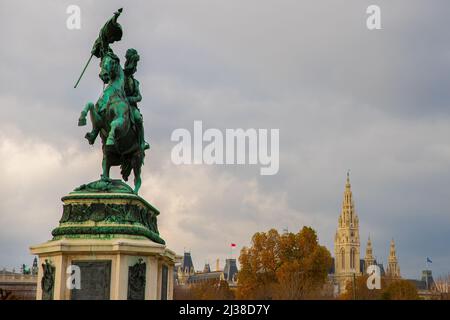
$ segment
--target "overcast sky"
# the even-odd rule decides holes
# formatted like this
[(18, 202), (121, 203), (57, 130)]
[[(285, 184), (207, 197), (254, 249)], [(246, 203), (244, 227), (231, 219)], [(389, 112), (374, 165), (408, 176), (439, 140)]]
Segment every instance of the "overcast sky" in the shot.
[[(450, 264), (450, 41), (448, 29), (449, 1), (413, 1), (409, 0), (383, 1), (214, 0), (108, 1), (34, 1), (0, 0), (0, 175), (0, 267), (17, 268), (22, 263), (31, 264), (28, 246), (48, 241), (62, 214), (61, 198), (80, 184), (98, 179), (101, 171), (100, 145), (89, 146), (83, 137), (88, 127), (76, 127), (79, 113), (86, 102), (98, 100), (102, 87), (98, 75), (98, 60), (94, 59), (77, 89), (72, 88), (87, 59), (100, 27), (119, 7), (125, 6), (120, 21), (124, 30), (123, 40), (113, 45), (115, 52), (122, 58), (127, 48), (135, 47), (141, 56), (136, 77), (140, 82), (143, 99), (139, 106), (144, 117), (146, 136), (152, 146), (146, 157), (141, 195), (161, 210), (158, 222), (160, 232), (170, 248), (182, 255), (184, 249), (191, 250), (196, 268), (201, 269), (207, 260), (214, 266), (216, 258), (225, 259), (229, 254), (230, 243), (236, 243), (238, 252), (256, 232), (271, 229), (297, 231), (307, 224), (317, 230), (320, 241), (333, 253), (333, 240), (341, 207), (347, 169), (351, 169), (351, 180), (360, 226), (362, 258), (368, 235), (372, 240), (375, 257), (386, 264), (391, 238), (395, 238), (402, 276), (418, 279), (428, 256), (433, 260), (432, 268), (435, 275), (448, 273)], [(202, 120), (204, 128), (280, 128), (280, 172), (273, 176), (260, 176), (258, 166), (246, 165), (233, 166), (175, 165), (171, 163), (171, 133), (178, 128), (193, 130), (193, 120)], [(370, 3), (381, 6), (382, 30), (370, 31), (366, 28), (366, 8)], [(66, 9), (71, 3), (81, 7), (81, 30), (68, 30)], [(117, 168), (112, 175), (119, 177)]]

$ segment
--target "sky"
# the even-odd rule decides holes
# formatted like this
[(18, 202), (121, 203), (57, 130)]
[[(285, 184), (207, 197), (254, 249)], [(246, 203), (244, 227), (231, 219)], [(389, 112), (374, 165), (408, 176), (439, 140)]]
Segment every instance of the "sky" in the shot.
[[(122, 40), (111, 45), (122, 61), (128, 47), (136, 48), (141, 57), (135, 77), (139, 80), (143, 98), (140, 108), (144, 118), (145, 134), (152, 147), (146, 156), (140, 195), (161, 210), (158, 222), (159, 229), (169, 248), (182, 255), (184, 250), (190, 250), (197, 269), (202, 269), (204, 264), (229, 257), (231, 243), (236, 243), (235, 257), (243, 246), (249, 246), (253, 233), (273, 228), (298, 232), (305, 224), (316, 229), (320, 242), (333, 253), (333, 242), (341, 207), (346, 174), (349, 168), (356, 209), (360, 222), (361, 256), (370, 234), (377, 260), (386, 264), (391, 238), (395, 239), (402, 277), (419, 278), (427, 257), (432, 259), (431, 267), (435, 276), (450, 273), (450, 40), (447, 29), (449, 1), (434, 0), (432, 7), (427, 1), (347, 0), (326, 1), (268, 0), (194, 0), (100, 1), (0, 0), (0, 177), (0, 268), (18, 268), (21, 263), (31, 264), (30, 246), (48, 241), (62, 214), (62, 197), (79, 185), (98, 179), (101, 172), (100, 145), (89, 146), (83, 136), (90, 127), (77, 127), (78, 114), (87, 102), (97, 100), (102, 90), (97, 59), (93, 60), (76, 90), (73, 86), (90, 54), (90, 50), (101, 26), (120, 7), (125, 7), (120, 20), (124, 32)], [(175, 144), (170, 138), (174, 129), (185, 128), (192, 132), (194, 120), (201, 120), (205, 129), (259, 128), (280, 130), (280, 169), (276, 175), (262, 177), (256, 165), (174, 165), (171, 160), (171, 151)], [(380, 5), (382, 30), (369, 31), (366, 27), (366, 9), (371, 4)], [(69, 30), (66, 26), (68, 5), (78, 5), (81, 10), (81, 30)], [(119, 177), (119, 169), (113, 169), (112, 177)]]

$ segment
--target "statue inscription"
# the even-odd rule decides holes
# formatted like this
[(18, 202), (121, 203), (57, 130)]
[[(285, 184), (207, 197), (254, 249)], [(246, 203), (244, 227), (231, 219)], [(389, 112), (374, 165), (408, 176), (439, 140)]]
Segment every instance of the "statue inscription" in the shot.
[(96, 260), (94, 261), (73, 261), (72, 264), (77, 266), (80, 268), (81, 282), (81, 289), (73, 289), (71, 292), (71, 300), (110, 300), (111, 265), (111, 260)]

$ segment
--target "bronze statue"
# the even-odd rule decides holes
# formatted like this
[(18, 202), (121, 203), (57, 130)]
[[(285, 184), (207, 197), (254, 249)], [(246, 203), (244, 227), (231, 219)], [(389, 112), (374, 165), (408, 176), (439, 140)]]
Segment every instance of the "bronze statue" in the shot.
[(55, 275), (55, 268), (51, 263), (50, 261), (46, 259), (44, 264), (43, 262), (42, 266), (43, 270), (43, 275), (41, 281), (42, 296), (42, 300), (53, 300), (54, 287)]
[(135, 49), (131, 48), (126, 51), (126, 60), (124, 68), (125, 78), (125, 92), (129, 103), (131, 107), (132, 119), (136, 127), (140, 141), (141, 146), (143, 150), (149, 149), (149, 144), (145, 142), (144, 137), (143, 118), (137, 105), (142, 99), (139, 88), (139, 81), (135, 79), (133, 75), (137, 70), (137, 64), (140, 59), (138, 52)]
[(86, 117), (89, 112), (93, 127), (91, 132), (87, 133), (85, 137), (90, 144), (94, 144), (96, 137), (100, 135), (102, 142), (103, 160), (102, 164), (103, 170), (100, 185), (111, 183), (109, 175), (111, 166), (120, 166), (122, 178), (127, 181), (132, 169), (135, 177), (134, 192), (138, 193), (141, 183), (141, 169), (145, 155), (145, 151), (150, 146), (144, 141), (143, 118), (136, 104), (142, 99), (139, 89), (139, 82), (133, 76), (137, 69), (137, 63), (140, 57), (135, 49), (128, 49), (126, 57), (125, 70), (121, 67), (120, 60), (109, 46), (113, 42), (121, 40), (123, 30), (117, 20), (122, 11), (120, 8), (101, 30), (98, 38), (95, 42), (90, 57), (95, 56), (101, 59), (100, 64), (101, 71), (99, 76), (105, 86), (102, 94), (96, 103), (89, 102), (82, 111), (78, 123), (79, 127), (86, 125)]

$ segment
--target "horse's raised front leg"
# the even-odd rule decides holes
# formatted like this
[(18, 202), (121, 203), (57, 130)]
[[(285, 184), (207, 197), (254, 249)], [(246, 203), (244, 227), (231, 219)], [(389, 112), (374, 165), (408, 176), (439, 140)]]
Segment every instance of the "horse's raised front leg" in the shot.
[(78, 120), (78, 126), (84, 126), (87, 124), (86, 119), (87, 113), (92, 110), (93, 110), (94, 105), (92, 102), (88, 102), (81, 112), (80, 116)]
[(89, 144), (93, 145), (99, 133), (100, 129), (101, 118), (97, 112), (95, 111), (94, 104), (90, 102), (85, 107), (81, 113), (78, 125), (82, 126), (86, 125), (86, 118), (88, 111), (89, 113), (92, 125), (92, 129), (91, 132), (86, 133), (85, 138), (88, 140)]

